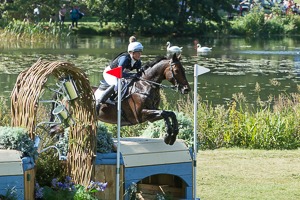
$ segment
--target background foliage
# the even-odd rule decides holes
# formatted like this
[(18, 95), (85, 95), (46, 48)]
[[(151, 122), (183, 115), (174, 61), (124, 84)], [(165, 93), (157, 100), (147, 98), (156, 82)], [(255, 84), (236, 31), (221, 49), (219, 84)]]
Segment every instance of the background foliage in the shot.
[(2, 127), (4, 126), (0, 127), (0, 149), (12, 149), (17, 150), (22, 152), (24, 157), (27, 156), (31, 157), (36, 158), (37, 154), (37, 152), (34, 146), (34, 142), (29, 138), (28, 132), (25, 128), (17, 127)]
[[(81, 11), (86, 14), (84, 18), (93, 16), (97, 18), (99, 26), (113, 22), (117, 24), (119, 31), (132, 33), (137, 32), (144, 34), (150, 33), (163, 34), (167, 34), (171, 33), (180, 34), (189, 32), (192, 28), (200, 33), (204, 31), (203, 27), (209, 25), (205, 21), (210, 21), (218, 23), (226, 23), (226, 20), (222, 19), (219, 12), (220, 9), (229, 10), (233, 10), (231, 5), (237, 2), (233, 0), (204, 0), (200, 1), (194, 0), (154, 0), (150, 1), (146, 0), (117, 0), (113, 1), (107, 0), (89, 0), (67, 1), (51, 0), (47, 1), (37, 0), (15, 0), (11, 4), (8, 0), (1, 4), (0, 8), (3, 12), (2, 17), (7, 23), (13, 19), (16, 19), (22, 21), (27, 15), (30, 19), (34, 19), (33, 10), (37, 5), (40, 9), (40, 18), (44, 21), (49, 21), (50, 14), (54, 13), (57, 17), (60, 6), (64, 3), (67, 5), (67, 14), (74, 4), (75, 5), (79, 5)], [(70, 15), (66, 15), (67, 21)]]

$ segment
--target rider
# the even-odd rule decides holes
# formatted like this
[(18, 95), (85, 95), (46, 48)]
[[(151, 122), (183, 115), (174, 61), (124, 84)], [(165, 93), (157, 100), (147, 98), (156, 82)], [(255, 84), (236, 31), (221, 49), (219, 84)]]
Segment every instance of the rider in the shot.
[(118, 81), (117, 77), (111, 75), (107, 73), (106, 72), (117, 67), (122, 67), (122, 77), (126, 78), (130, 76), (129, 72), (130, 72), (135, 69), (137, 71), (136, 75), (141, 77), (142, 73), (141, 61), (140, 59), (143, 49), (143, 45), (139, 42), (133, 41), (135, 42), (131, 42), (128, 46), (128, 52), (124, 52), (119, 54), (115, 59), (111, 61), (110, 65), (106, 67), (103, 73), (103, 77), (107, 83), (108, 84), (110, 85), (103, 94), (99, 100), (102, 103), (106, 102), (111, 95), (115, 92), (117, 91), (118, 85), (117, 86)]

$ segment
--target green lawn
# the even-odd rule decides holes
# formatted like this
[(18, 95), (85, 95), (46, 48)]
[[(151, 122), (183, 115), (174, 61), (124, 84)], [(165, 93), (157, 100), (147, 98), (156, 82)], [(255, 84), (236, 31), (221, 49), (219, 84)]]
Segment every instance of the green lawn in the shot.
[(253, 150), (231, 149), (221, 149), (217, 150), (198, 151), (197, 159), (197, 197), (199, 197), (203, 200), (243, 200), (243, 199), (247, 200), (251, 199), (256, 200), (293, 200), (300, 199), (300, 150), (268, 150)]

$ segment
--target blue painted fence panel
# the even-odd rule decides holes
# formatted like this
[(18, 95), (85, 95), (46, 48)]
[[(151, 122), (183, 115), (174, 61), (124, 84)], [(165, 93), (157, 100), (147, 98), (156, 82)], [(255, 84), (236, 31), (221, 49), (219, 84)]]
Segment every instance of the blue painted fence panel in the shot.
[(136, 183), (145, 178), (152, 175), (161, 174), (167, 174), (174, 175), (179, 177), (187, 184), (186, 191), (186, 198), (188, 199), (192, 199), (193, 174), (191, 173), (193, 172), (192, 168), (192, 164), (193, 163), (189, 162), (187, 163), (183, 163), (169, 164), (163, 165), (147, 166), (139, 167), (125, 168), (124, 174), (125, 180), (125, 191), (129, 188), (132, 183)]
[[(96, 165), (116, 165), (117, 163), (117, 153), (97, 153), (97, 154), (95, 162)], [(121, 155), (120, 164), (123, 165), (124, 165), (123, 159), (122, 157), (122, 153)]]
[(16, 191), (17, 197), (18, 200), (24, 200), (24, 177), (22, 176), (0, 176), (0, 194), (4, 195), (6, 194), (8, 189), (12, 189), (13, 187)]

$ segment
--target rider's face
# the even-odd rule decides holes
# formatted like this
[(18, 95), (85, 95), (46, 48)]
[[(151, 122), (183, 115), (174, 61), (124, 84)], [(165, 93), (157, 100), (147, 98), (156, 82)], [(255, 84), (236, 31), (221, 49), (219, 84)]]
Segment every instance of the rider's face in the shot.
[(132, 54), (132, 58), (135, 60), (139, 60), (141, 56), (142, 52), (133, 52)]

